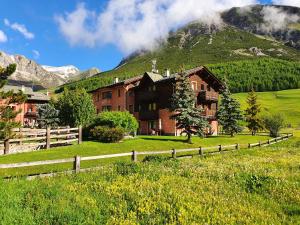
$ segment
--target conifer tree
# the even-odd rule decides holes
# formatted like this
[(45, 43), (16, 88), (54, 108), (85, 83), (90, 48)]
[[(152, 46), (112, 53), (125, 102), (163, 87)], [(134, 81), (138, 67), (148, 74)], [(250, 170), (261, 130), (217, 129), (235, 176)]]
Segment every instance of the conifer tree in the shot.
[(229, 134), (233, 137), (234, 135), (242, 130), (240, 124), (239, 126), (239, 121), (243, 119), (243, 117), (240, 109), (240, 105), (238, 101), (232, 97), (231, 93), (226, 83), (225, 82), (225, 87), (222, 93), (222, 97), (219, 109), (217, 113), (217, 117), (219, 122), (222, 126), (224, 131), (228, 134)]
[(8, 77), (15, 72), (16, 68), (16, 64), (10, 64), (8, 67), (4, 68), (0, 67), (0, 99), (1, 103), (0, 108), (0, 139), (7, 139), (13, 137), (12, 128), (19, 127), (21, 124), (18, 122), (13, 121), (16, 117), (21, 111), (21, 110), (16, 111), (12, 106), (13, 105), (21, 104), (25, 102), (26, 98), (26, 96), (20, 90), (17, 94), (12, 91), (4, 92), (5, 91), (1, 90), (3, 87), (7, 82)]
[(192, 144), (192, 135), (198, 135), (203, 137), (205, 135), (205, 131), (209, 126), (207, 119), (202, 115), (204, 109), (195, 107), (196, 103), (196, 97), (194, 92), (191, 86), (188, 75), (182, 72), (180, 72), (176, 77), (176, 83), (175, 92), (172, 97), (171, 102), (171, 106), (170, 110), (175, 113), (169, 118), (176, 120), (176, 125), (177, 129), (181, 129), (182, 133), (186, 133), (187, 137), (187, 142)]
[(263, 122), (259, 115), (261, 111), (261, 107), (257, 100), (257, 95), (254, 90), (253, 88), (252, 91), (248, 93), (247, 101), (248, 107), (245, 114), (246, 116), (246, 120), (248, 129), (250, 130), (253, 136), (256, 135), (256, 134), (258, 131), (263, 129)]
[(39, 116), (38, 121), (39, 127), (44, 128), (48, 127), (55, 128), (59, 126), (59, 123), (60, 121), (58, 117), (59, 116), (59, 112), (56, 108), (55, 110), (54, 104), (50, 103), (51, 104), (43, 104), (38, 106), (38, 114)]

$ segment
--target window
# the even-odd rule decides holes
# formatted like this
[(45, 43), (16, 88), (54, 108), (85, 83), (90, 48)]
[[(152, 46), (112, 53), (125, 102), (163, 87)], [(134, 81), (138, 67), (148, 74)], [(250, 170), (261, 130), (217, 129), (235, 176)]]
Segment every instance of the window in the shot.
[(133, 91), (129, 91), (128, 94), (129, 96), (133, 96), (134, 92)]
[(192, 83), (192, 87), (193, 91), (197, 91), (197, 82), (193, 81)]
[(98, 107), (97, 109), (97, 113), (98, 115), (101, 111)]
[(103, 92), (102, 95), (102, 99), (111, 99), (112, 97), (112, 92), (110, 91), (106, 91), (108, 92)]
[(112, 107), (109, 105), (105, 106), (103, 106), (102, 109), (102, 111), (111, 111)]
[(118, 109), (118, 111), (121, 111), (121, 106), (119, 104)]
[(152, 85), (148, 87), (148, 91), (154, 91), (152, 92), (156, 91), (156, 86), (154, 85)]
[(100, 99), (100, 93), (98, 93), (97, 96), (97, 100), (99, 103)]
[(157, 109), (157, 104), (156, 103), (152, 103), (148, 105), (148, 110), (151, 111), (156, 111)]
[(203, 84), (201, 84), (201, 90), (204, 91), (205, 89), (205, 85)]
[(121, 91), (122, 90), (118, 89), (118, 97), (121, 97)]
[(208, 84), (207, 88), (207, 92), (208, 90), (210, 93), (211, 89), (211, 88)]
[(133, 105), (129, 105), (129, 112), (132, 113), (134, 112), (134, 108)]

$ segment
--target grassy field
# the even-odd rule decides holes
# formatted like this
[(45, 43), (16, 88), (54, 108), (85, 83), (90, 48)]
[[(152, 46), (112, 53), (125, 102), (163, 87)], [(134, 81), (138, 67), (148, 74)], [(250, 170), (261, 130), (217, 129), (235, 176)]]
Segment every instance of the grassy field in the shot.
[[(184, 143), (185, 137), (168, 137), (146, 136), (141, 136), (135, 139), (122, 141), (122, 143), (108, 144), (96, 142), (85, 142), (81, 145), (74, 145), (65, 147), (55, 148), (48, 150), (10, 155), (0, 157), (0, 164), (11, 163), (36, 161), (68, 158), (76, 156), (74, 155), (87, 156), (91, 156), (129, 152), (133, 150), (138, 151), (169, 150), (174, 149), (181, 149), (202, 147), (217, 146), (220, 144), (225, 145), (238, 143), (243, 144), (258, 142), (260, 140), (265, 140), (269, 137), (259, 136), (254, 137), (247, 135), (240, 135), (233, 138), (226, 136), (213, 137), (202, 139), (194, 136), (192, 145), (185, 142)], [(43, 166), (28, 167), (24, 169), (0, 169), (0, 176), (19, 175), (23, 175), (56, 171), (60, 171), (73, 168), (71, 163), (67, 163), (63, 164)], [(122, 160), (130, 161), (130, 157), (123, 159), (118, 158), (114, 159), (101, 160), (82, 162), (82, 168), (100, 166), (104, 164)]]
[(300, 137), (295, 137), (289, 141), (275, 146), (216, 155), (202, 158), (196, 156), (192, 159), (168, 160), (161, 158), (148, 162), (140, 162), (136, 164), (126, 163), (117, 163), (105, 166), (99, 171), (74, 175), (65, 175), (52, 178), (46, 178), (29, 181), (21, 179), (8, 181), (0, 180), (0, 212), (1, 224), (164, 224), (299, 224), (300, 218)]
[[(282, 113), (286, 118), (287, 123), (292, 125), (292, 127), (296, 128), (300, 128), (300, 89), (296, 89), (294, 90), (290, 90), (274, 92), (264, 92), (258, 93), (259, 102), (261, 103), (264, 112), (269, 112), (273, 113), (278, 112)], [(234, 95), (241, 103), (243, 110), (247, 107), (246, 103), (247, 93), (239, 93), (241, 94), (236, 94)]]

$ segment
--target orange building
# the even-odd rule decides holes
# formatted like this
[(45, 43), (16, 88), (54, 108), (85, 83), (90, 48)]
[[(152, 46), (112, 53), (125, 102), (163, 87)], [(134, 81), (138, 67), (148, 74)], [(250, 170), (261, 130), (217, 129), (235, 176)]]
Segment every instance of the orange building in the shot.
[[(48, 103), (50, 101), (50, 97), (46, 94), (41, 93), (37, 92), (34, 92), (32, 88), (27, 87), (23, 86), (16, 86), (6, 85), (0, 90), (5, 92), (12, 91), (16, 93), (20, 91), (22, 91), (27, 97), (27, 99), (25, 103), (19, 104), (11, 104), (10, 106), (16, 111), (21, 111), (17, 116), (15, 119), (16, 122), (20, 122), (23, 126), (26, 126), (31, 127), (35, 125), (37, 121), (37, 105), (42, 104)], [(2, 100), (2, 102), (4, 101), (6, 100)]]
[[(173, 112), (169, 111), (170, 105), (170, 100), (175, 89), (176, 82), (175, 78), (177, 74), (170, 74), (168, 70), (164, 75), (159, 74), (155, 72), (147, 72), (142, 76), (136, 77), (120, 82), (117, 79), (112, 85), (100, 88), (92, 92), (95, 105), (98, 113), (105, 111), (123, 111), (127, 110), (135, 116), (139, 123), (139, 134), (145, 134), (180, 135), (181, 130), (176, 129), (176, 121), (169, 119)], [(219, 93), (223, 85), (206, 67), (198, 67), (191, 70), (185, 71), (188, 75), (191, 82), (191, 86), (197, 97), (196, 107), (201, 107), (205, 110), (203, 114), (209, 122), (211, 127), (208, 133), (212, 135), (217, 135), (218, 131), (218, 123), (216, 117), (218, 106)]]

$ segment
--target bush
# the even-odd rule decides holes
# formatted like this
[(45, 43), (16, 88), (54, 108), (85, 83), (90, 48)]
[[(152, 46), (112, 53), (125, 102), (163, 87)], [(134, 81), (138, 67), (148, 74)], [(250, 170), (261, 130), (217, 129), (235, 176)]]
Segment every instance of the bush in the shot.
[(278, 137), (279, 135), (280, 130), (284, 127), (285, 120), (282, 114), (277, 113), (275, 114), (271, 114), (263, 118), (264, 125), (267, 130), (269, 130), (271, 138), (272, 137)]
[(96, 140), (107, 143), (115, 143), (121, 141), (124, 137), (124, 129), (117, 127), (118, 128), (113, 128), (105, 126), (97, 126), (91, 130), (91, 136)]
[(112, 128), (121, 128), (127, 133), (134, 133), (137, 131), (138, 127), (138, 123), (134, 116), (128, 112), (120, 112), (115, 111), (111, 112), (102, 112), (95, 120), (93, 125), (96, 126), (106, 126)]

